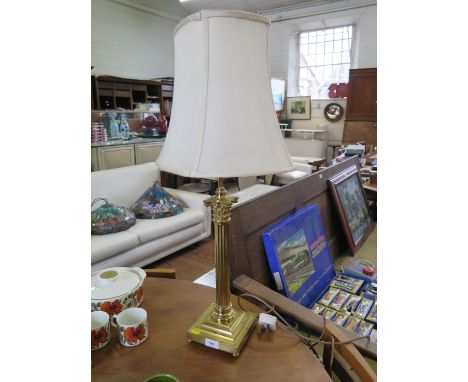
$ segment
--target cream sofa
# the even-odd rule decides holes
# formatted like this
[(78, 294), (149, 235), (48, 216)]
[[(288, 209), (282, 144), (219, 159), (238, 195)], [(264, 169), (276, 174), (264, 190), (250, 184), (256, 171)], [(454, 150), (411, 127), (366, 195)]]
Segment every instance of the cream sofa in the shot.
[[(165, 190), (185, 204), (184, 212), (176, 216), (153, 220), (138, 219), (135, 225), (125, 231), (104, 235), (91, 235), (91, 255), (92, 271), (115, 266), (144, 266), (211, 235), (211, 210), (203, 205), (203, 200), (210, 196), (168, 188)], [(155, 162), (139, 165), (107, 170), (92, 172), (91, 201), (98, 197), (107, 198), (109, 203), (129, 207), (152, 184), (155, 179), (160, 180), (160, 174)], [(96, 208), (102, 204), (96, 204)]]

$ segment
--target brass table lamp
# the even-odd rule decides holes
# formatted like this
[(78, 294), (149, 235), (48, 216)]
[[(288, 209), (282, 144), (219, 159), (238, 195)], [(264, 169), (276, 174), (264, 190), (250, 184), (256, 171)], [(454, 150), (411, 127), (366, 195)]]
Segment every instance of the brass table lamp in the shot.
[(269, 20), (262, 16), (239, 11), (201, 11), (185, 18), (176, 26), (174, 34), (175, 60), (175, 74), (174, 95), (171, 120), (163, 150), (156, 162), (161, 170), (190, 178), (219, 178), (216, 194), (205, 201), (205, 205), (211, 207), (214, 230), (216, 275), (216, 300), (187, 331), (188, 339), (238, 356), (257, 320), (258, 315), (234, 309), (230, 301), (229, 236), (228, 231), (231, 205), (237, 201), (236, 197), (228, 196), (221, 178), (264, 175), (290, 171), (293, 166), (279, 127), (273, 103), (269, 73), (267, 48)]

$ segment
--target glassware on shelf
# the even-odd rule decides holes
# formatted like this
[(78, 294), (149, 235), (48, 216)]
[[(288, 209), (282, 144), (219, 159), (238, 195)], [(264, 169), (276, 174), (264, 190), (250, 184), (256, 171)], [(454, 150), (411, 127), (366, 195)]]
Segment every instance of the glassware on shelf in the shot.
[(114, 113), (108, 113), (109, 125), (109, 137), (112, 138), (118, 138), (119, 136), (119, 126), (115, 118), (116, 118), (116, 114)]
[(106, 143), (107, 141), (107, 132), (102, 122), (92, 122), (91, 125), (91, 142), (94, 143)]
[(123, 139), (129, 139), (129, 127), (128, 123), (126, 119), (126, 115), (125, 113), (121, 113), (120, 118), (120, 134)]

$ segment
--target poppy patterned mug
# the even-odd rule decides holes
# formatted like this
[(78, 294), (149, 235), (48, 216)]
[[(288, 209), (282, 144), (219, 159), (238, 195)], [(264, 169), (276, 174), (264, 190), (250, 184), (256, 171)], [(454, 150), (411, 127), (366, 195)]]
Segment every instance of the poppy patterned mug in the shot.
[(142, 343), (148, 338), (148, 334), (147, 313), (145, 309), (139, 308), (129, 308), (116, 315), (113, 316), (111, 321), (112, 325), (118, 329), (119, 335), (119, 340), (122, 345), (130, 347), (138, 345)]
[(106, 312), (100, 311), (92, 311), (91, 314), (91, 350), (96, 350), (101, 348), (105, 346), (109, 342), (110, 338), (110, 331), (109, 316)]

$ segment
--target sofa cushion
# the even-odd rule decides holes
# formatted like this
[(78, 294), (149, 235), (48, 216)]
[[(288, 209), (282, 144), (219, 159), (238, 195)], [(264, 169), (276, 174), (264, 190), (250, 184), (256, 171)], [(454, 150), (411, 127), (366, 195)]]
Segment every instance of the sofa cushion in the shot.
[(94, 263), (136, 247), (139, 245), (139, 241), (138, 236), (134, 233), (130, 233), (129, 230), (105, 235), (91, 235), (91, 249), (92, 263)]
[(202, 211), (186, 208), (185, 208), (182, 214), (161, 219), (152, 220), (144, 219), (137, 219), (136, 224), (130, 228), (127, 232), (137, 235), (139, 239), (140, 244), (142, 244), (150, 241), (173, 233), (201, 222), (203, 222), (205, 216)]

